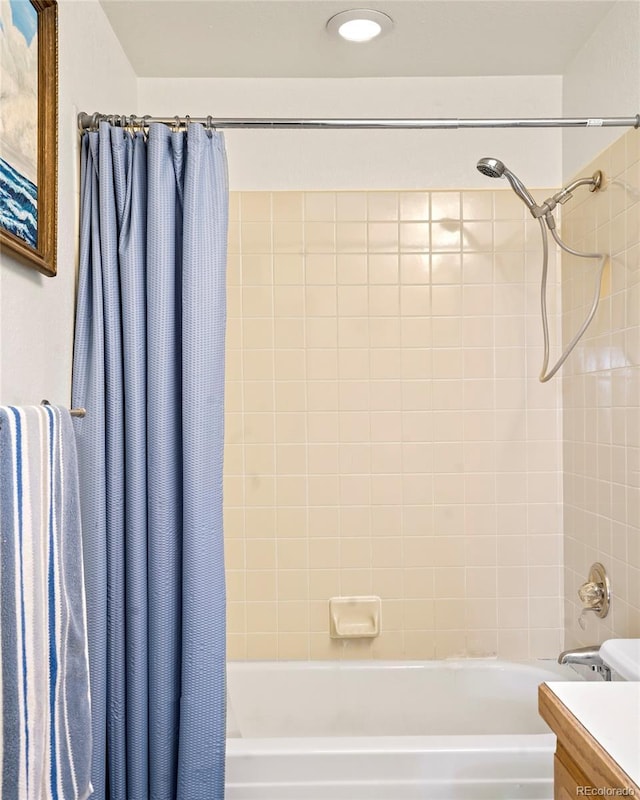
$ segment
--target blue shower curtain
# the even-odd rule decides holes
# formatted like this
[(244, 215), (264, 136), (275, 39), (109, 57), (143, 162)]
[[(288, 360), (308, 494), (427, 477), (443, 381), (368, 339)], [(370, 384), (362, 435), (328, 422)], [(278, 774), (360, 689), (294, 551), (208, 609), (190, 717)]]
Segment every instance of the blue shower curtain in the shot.
[(222, 520), (222, 482), (226, 249), (228, 208), (226, 157), (222, 135), (192, 123), (184, 133), (153, 123), (147, 137), (101, 123), (99, 132), (86, 133), (82, 142), (80, 267), (74, 360), (73, 405), (87, 409), (86, 418), (76, 421), (81, 489), (93, 721), (93, 780), (95, 800), (222, 800), (224, 794), (225, 716), (225, 597)]

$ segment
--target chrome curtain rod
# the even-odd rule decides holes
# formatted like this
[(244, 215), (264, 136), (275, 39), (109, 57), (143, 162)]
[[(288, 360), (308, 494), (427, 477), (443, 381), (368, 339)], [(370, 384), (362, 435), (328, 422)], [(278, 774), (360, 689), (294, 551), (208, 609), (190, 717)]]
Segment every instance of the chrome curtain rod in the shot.
[(178, 129), (184, 128), (190, 122), (202, 124), (209, 128), (218, 129), (437, 129), (487, 128), (535, 128), (570, 127), (640, 127), (640, 114), (630, 117), (588, 118), (473, 119), (456, 119), (452, 118), (434, 119), (370, 119), (358, 118), (344, 119), (250, 118), (178, 117), (162, 117), (126, 115), (92, 114), (81, 112), (78, 116), (78, 126), (81, 133), (97, 129), (100, 121), (106, 121), (116, 126), (142, 129), (153, 123), (162, 123)]

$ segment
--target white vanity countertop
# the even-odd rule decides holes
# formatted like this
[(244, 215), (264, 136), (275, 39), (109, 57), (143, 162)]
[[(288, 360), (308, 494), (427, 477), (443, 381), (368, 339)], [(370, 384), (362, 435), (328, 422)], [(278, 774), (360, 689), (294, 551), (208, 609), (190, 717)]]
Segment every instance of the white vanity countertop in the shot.
[(548, 687), (591, 735), (635, 783), (640, 785), (640, 682), (623, 681), (601, 682), (581, 682), (546, 682)]

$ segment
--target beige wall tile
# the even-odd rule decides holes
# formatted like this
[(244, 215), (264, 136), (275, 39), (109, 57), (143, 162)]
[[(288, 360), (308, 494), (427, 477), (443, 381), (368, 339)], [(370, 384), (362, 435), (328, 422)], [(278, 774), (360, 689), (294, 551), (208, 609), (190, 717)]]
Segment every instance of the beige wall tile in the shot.
[(336, 217), (336, 197), (334, 193), (330, 192), (306, 192), (303, 197), (304, 205), (304, 219), (307, 221), (334, 221)]
[[(557, 396), (540, 392), (525, 356), (538, 329), (526, 314), (535, 315), (535, 283), (527, 283), (526, 247), (534, 247), (521, 206), (508, 190), (493, 192), (242, 192), (233, 197), (229, 271), (225, 515), (230, 606), (229, 653), (237, 658), (418, 658), (546, 653), (560, 639), (560, 501)], [(334, 642), (328, 639), (328, 599), (335, 595), (373, 592), (384, 598), (382, 636), (374, 642)], [(631, 468), (624, 457), (614, 462), (611, 448), (625, 446), (612, 438), (610, 448), (611, 479), (620, 482)], [(635, 224), (620, 204), (618, 228), (610, 226), (606, 237), (628, 236)], [(612, 293), (628, 320), (635, 319), (616, 275)], [(612, 437), (634, 428), (624, 405), (624, 423), (609, 418)], [(625, 532), (625, 547), (640, 560), (640, 544)], [(640, 174), (624, 164), (620, 174), (631, 183)], [(536, 584), (536, 606), (528, 603), (528, 587)], [(612, 551), (615, 539), (598, 533)], [(522, 636), (512, 625), (524, 619)], [(535, 569), (552, 569), (547, 579)]]
[[(638, 636), (640, 606), (634, 582), (627, 579), (638, 551), (635, 451), (634, 443), (637, 430), (638, 348), (637, 281), (628, 266), (637, 264), (638, 242), (638, 204), (625, 186), (637, 186), (637, 149), (634, 136), (624, 135), (594, 161), (607, 175), (606, 189), (565, 210), (568, 228), (582, 247), (592, 243), (613, 253), (604, 282), (602, 308), (584, 338), (583, 357), (573, 360), (563, 385), (565, 488), (564, 528), (565, 532), (565, 563), (564, 567), (566, 636), (567, 647), (611, 637)], [(580, 612), (576, 589), (586, 578), (591, 561), (601, 561), (610, 574), (617, 607), (603, 621), (589, 615), (585, 631), (577, 625)], [(575, 269), (576, 263), (568, 259), (562, 285), (565, 328), (575, 324), (590, 301), (593, 273), (581, 274)]]
[(459, 192), (433, 192), (431, 195), (431, 220), (460, 220), (461, 196)]
[(492, 220), (493, 216), (493, 196), (491, 192), (483, 191), (467, 191), (461, 193), (462, 217), (465, 220)]
[(271, 194), (266, 192), (244, 192), (239, 193), (240, 207), (239, 218), (245, 221), (259, 221), (271, 219)]
[(337, 252), (344, 253), (367, 253), (367, 225), (363, 222), (337, 222), (335, 230)]
[(368, 254), (368, 278), (370, 284), (395, 284), (398, 279), (399, 260), (397, 254)]
[(367, 220), (367, 197), (366, 193), (360, 192), (339, 192), (336, 196), (337, 219), (342, 220)]
[(303, 281), (303, 271), (305, 263), (303, 256), (290, 253), (278, 253), (273, 260), (273, 279), (275, 284), (301, 284)]
[(299, 192), (288, 192), (284, 191), (272, 193), (272, 215), (274, 220), (292, 220), (297, 221), (302, 220), (304, 195)]
[(404, 221), (425, 221), (430, 219), (430, 192), (401, 192), (399, 195), (399, 203), (400, 219)]

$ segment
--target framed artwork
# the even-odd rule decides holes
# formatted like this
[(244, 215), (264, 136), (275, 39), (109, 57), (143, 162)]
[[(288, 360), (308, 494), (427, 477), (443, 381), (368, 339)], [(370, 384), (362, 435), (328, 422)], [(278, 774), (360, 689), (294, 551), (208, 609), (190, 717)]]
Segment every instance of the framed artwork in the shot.
[(48, 276), (56, 275), (57, 176), (57, 0), (9, 0), (0, 4), (0, 70), (2, 74), (2, 101), (0, 107), (0, 248)]

